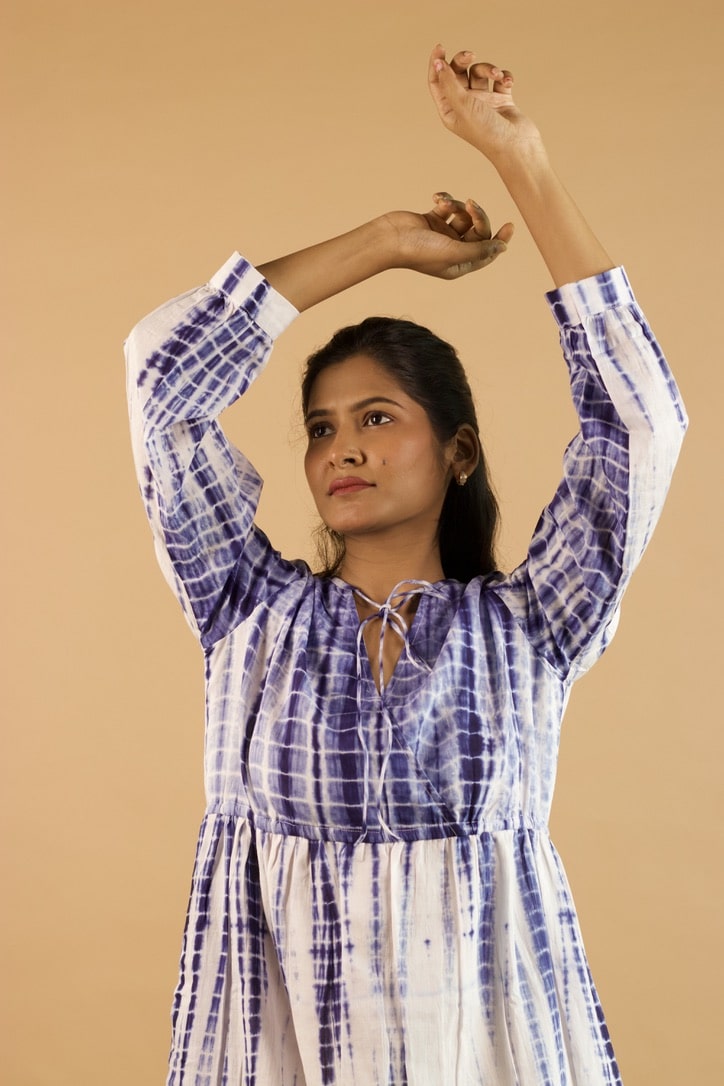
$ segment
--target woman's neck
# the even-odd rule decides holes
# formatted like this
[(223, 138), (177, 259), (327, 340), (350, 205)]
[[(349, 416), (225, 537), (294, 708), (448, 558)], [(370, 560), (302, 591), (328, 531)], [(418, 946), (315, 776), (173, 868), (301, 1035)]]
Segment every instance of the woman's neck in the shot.
[(384, 602), (394, 587), (404, 581), (427, 581), (433, 583), (444, 578), (438, 545), (407, 540), (405, 545), (390, 545), (389, 541), (358, 537), (346, 537), (346, 553), (338, 574), (342, 579), (359, 588), (369, 597), (378, 602)]

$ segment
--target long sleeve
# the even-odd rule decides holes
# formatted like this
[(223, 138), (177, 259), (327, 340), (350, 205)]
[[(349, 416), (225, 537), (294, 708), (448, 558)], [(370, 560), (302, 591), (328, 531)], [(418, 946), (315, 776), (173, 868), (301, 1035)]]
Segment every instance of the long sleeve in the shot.
[(646, 547), (662, 509), (687, 423), (679, 392), (665, 360), (633, 296), (624, 270), (616, 269), (552, 292), (547, 296), (560, 329), (561, 342), (570, 374), (573, 399), (581, 429), (565, 451), (562, 482), (538, 521), (525, 563), (493, 589), (522, 625), (535, 649), (564, 677), (574, 677), (590, 667), (604, 649), (615, 631), (622, 594)]
[(241, 396), (266, 363), (273, 341), (297, 314), (293, 306), (278, 294), (251, 265), (235, 254), (207, 284), (157, 308), (134, 328), (126, 342), (127, 382), (133, 449), (139, 482), (162, 571), (178, 598), (189, 622), (205, 646), (227, 632), (218, 624), (222, 597), (233, 590), (237, 616), (298, 572), (298, 567), (282, 560), (253, 522), (262, 484), (256, 470), (227, 439), (216, 420), (222, 410)]

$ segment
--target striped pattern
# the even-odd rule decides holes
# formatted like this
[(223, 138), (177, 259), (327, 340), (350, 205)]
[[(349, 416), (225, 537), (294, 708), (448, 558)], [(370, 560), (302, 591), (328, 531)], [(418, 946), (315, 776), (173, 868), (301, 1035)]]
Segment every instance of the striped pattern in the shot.
[[(615, 628), (621, 596), (661, 509), (686, 423), (676, 386), (619, 269), (549, 295), (569, 367), (580, 432), (565, 453), (563, 481), (540, 519), (526, 561), (508, 577), (402, 585), (421, 599), (396, 670), (378, 694), (361, 641), (353, 587), (314, 577), (304, 564), (282, 560), (253, 522), (261, 481), (249, 462), (227, 442), (216, 420), (260, 372), (275, 337), (296, 313), (249, 265), (235, 255), (209, 284), (165, 305), (136, 326), (126, 345), (134, 456), (160, 563), (206, 653), (207, 690), (205, 775), (208, 806), (200, 834), (175, 1003), (168, 1083), (176, 1086), (596, 1086), (620, 1081), (564, 873), (547, 833), (561, 721), (572, 683), (603, 651)], [(400, 600), (394, 593), (379, 605), (393, 637)]]

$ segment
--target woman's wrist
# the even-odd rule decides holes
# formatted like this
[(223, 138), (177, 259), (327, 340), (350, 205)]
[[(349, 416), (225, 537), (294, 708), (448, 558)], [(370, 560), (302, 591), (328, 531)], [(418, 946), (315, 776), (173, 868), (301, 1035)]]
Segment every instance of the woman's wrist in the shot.
[(532, 138), (513, 142), (494, 153), (480, 150), (491, 162), (506, 186), (554, 175), (554, 171), (542, 140)]
[(380, 217), (337, 237), (258, 266), (259, 270), (277, 291), (286, 297), (300, 312), (392, 266), (389, 233)]
[(551, 273), (556, 286), (586, 278), (611, 268), (614, 263), (595, 235), (562, 183), (551, 163), (542, 142), (530, 142), (497, 156), (494, 162), (500, 177), (523, 217), (540, 252)]

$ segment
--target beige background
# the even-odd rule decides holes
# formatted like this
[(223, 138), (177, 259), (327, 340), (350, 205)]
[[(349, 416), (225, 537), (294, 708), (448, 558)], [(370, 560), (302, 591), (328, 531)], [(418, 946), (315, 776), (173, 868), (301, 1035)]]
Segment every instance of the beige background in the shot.
[[(516, 72), (519, 102), (539, 121), (561, 173), (615, 257), (624, 262), (680, 380), (693, 423), (662, 523), (627, 598), (621, 630), (607, 656), (575, 693), (565, 726), (553, 829), (574, 889), (589, 953), (628, 1086), (722, 1082), (721, 971), (721, 498), (722, 7), (718, 0), (490, 3), (430, 0), (396, 2), (167, 0), (17, 0), (6, 7), (5, 70), (10, 145), (3, 202), (9, 246), (2, 332), (7, 356), (3, 427), (5, 782), (1, 791), (9, 825), (4, 834), (2, 1080), (9, 1086), (150, 1085), (164, 1081), (169, 1012), (198, 823), (202, 813), (202, 657), (156, 567), (132, 472), (125, 413), (121, 342), (131, 325), (159, 302), (205, 279), (238, 246), (257, 262), (335, 233), (391, 207), (427, 208), (438, 187), (482, 200), (496, 225), (516, 213), (489, 166), (438, 126), (425, 85), (426, 56), (434, 41), (473, 49)], [(424, 319), (457, 344), (473, 377), (505, 520), (502, 554), (508, 569), (518, 561), (541, 506), (557, 482), (561, 451), (574, 426), (556, 336), (542, 298), (549, 279), (521, 224), (509, 252), (494, 268), (454, 285), (393, 272), (309, 313), (283, 338), (271, 369), (227, 423), (267, 479), (260, 521), (286, 554), (306, 554), (312, 515), (298, 467), (297, 378), (302, 357), (341, 323), (377, 311)]]

